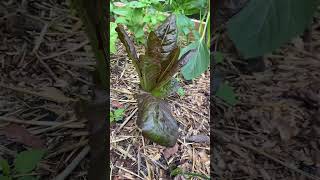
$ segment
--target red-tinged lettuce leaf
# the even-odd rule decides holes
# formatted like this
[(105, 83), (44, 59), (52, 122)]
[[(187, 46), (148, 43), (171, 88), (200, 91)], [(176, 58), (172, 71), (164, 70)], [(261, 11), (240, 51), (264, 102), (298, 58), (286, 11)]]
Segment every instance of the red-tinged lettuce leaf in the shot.
[(161, 72), (161, 65), (157, 60), (156, 62), (156, 58), (154, 58), (148, 55), (144, 55), (140, 56), (140, 62), (139, 66), (141, 71), (142, 78), (141, 76), (140, 82), (142, 89), (148, 92), (149, 92), (156, 86), (158, 77)]
[(178, 71), (179, 63), (178, 59), (180, 51), (180, 50), (181, 49), (177, 48), (170, 54), (171, 55), (167, 58), (171, 60), (170, 62), (171, 63), (167, 65), (165, 69), (162, 69), (161, 73), (157, 81), (157, 86), (154, 88), (159, 88), (169, 82), (177, 71)]
[(134, 44), (124, 29), (123, 26), (119, 25), (116, 28), (117, 33), (120, 40), (123, 44), (125, 47), (129, 57), (132, 61), (139, 75), (139, 78), (141, 78), (141, 73), (138, 65), (139, 61), (139, 58), (136, 51)]
[[(180, 58), (178, 61), (177, 61), (179, 53), (175, 54), (174, 61), (175, 62), (172, 67), (169, 68), (169, 72), (168, 70), (160, 79), (159, 77), (159, 82), (158, 82), (156, 87), (153, 89), (152, 94), (153, 94), (158, 97), (163, 97), (158, 95), (160, 90), (160, 92), (164, 90), (161, 89), (164, 89), (167, 83), (169, 83), (172, 78), (182, 67), (188, 63), (191, 58), (195, 55), (196, 51), (196, 49), (190, 49), (184, 53)], [(163, 94), (162, 92), (161, 94)]]
[(162, 80), (175, 65), (178, 61), (178, 56), (181, 50), (176, 46), (177, 34), (177, 28), (175, 22), (175, 16), (173, 15), (169, 17), (168, 16), (167, 20), (154, 31), (150, 32), (148, 38), (145, 56), (143, 56), (140, 60), (139, 66), (141, 70), (142, 75), (142, 79), (141, 83), (144, 90), (150, 92)]
[(138, 112), (137, 125), (142, 131), (143, 136), (152, 141), (162, 146), (171, 147), (175, 145), (178, 137), (178, 126), (176, 121), (172, 114), (168, 103), (164, 101), (154, 97), (149, 94), (140, 94), (138, 97)]
[(176, 16), (174, 15), (170, 15), (155, 31), (156, 36), (160, 39), (161, 39), (161, 44), (162, 49), (161, 53), (164, 59), (177, 47), (177, 42), (178, 32), (176, 22)]
[(163, 57), (162, 53), (161, 55), (162, 48), (161, 43), (161, 39), (157, 37), (157, 36), (152, 30), (149, 34), (147, 44), (146, 54), (152, 57), (157, 61), (160, 63)]

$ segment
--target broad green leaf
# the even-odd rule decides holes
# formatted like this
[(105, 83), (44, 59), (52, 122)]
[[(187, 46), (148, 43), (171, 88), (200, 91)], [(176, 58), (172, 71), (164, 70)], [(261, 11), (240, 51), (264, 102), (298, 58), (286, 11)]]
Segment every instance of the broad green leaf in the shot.
[(178, 126), (176, 121), (172, 114), (168, 103), (164, 101), (154, 97), (148, 94), (140, 94), (138, 97), (138, 112), (137, 125), (142, 131), (143, 136), (160, 145), (170, 147), (174, 146), (176, 144), (178, 136)]
[(216, 64), (220, 64), (223, 63), (224, 57), (222, 53), (217, 51), (214, 53), (214, 60)]
[(45, 152), (44, 150), (39, 150), (33, 149), (35, 150), (24, 151), (18, 154), (14, 162), (14, 169), (19, 173), (27, 173), (33, 171), (36, 167), (42, 158), (44, 156)]
[(297, 36), (303, 32), (308, 25), (309, 27), (317, 5), (317, 0), (251, 0), (244, 9), (243, 9), (228, 22), (227, 26), (228, 34), (245, 58), (251, 58), (264, 55), (280, 47), (284, 43)]
[(143, 23), (144, 11), (141, 9), (132, 9), (126, 17), (128, 18), (126, 19), (129, 19), (130, 24), (128, 24), (128, 26), (135, 27), (143, 25)]
[(204, 41), (197, 41), (192, 43), (186, 47), (187, 50), (194, 49), (196, 50), (194, 54), (185, 66), (182, 67), (182, 73), (183, 75), (186, 80), (190, 80), (197, 77), (207, 70), (210, 62), (210, 56), (209, 51)]
[(12, 180), (12, 178), (8, 176), (6, 176), (0, 175), (0, 180)]
[(196, 41), (199, 41), (200, 39), (200, 33), (198, 31), (194, 30), (192, 30), (193, 35)]
[(232, 87), (231, 87), (227, 84), (224, 83), (220, 85), (216, 94), (216, 96), (223, 100), (228, 104), (234, 106), (237, 102), (237, 100)]
[(124, 17), (118, 17), (115, 19), (115, 23), (118, 24), (127, 24), (128, 23), (126, 18)]
[(189, 29), (195, 29), (194, 24), (191, 20), (191, 19), (182, 14), (178, 14), (176, 15), (177, 17), (177, 24), (178, 30), (179, 32), (184, 34), (185, 35), (189, 34), (192, 31)]
[(1, 159), (0, 161), (0, 165), (3, 175), (9, 175), (10, 173), (10, 167), (8, 163), (5, 159)]
[(203, 14), (205, 9), (207, 5), (207, 0), (190, 0), (192, 1), (187, 1), (185, 4), (184, 13), (187, 15), (191, 15), (196, 14), (201, 12)]
[(18, 180), (36, 180), (38, 179), (34, 176), (21, 176), (23, 177), (19, 177)]
[(112, 12), (113, 12), (113, 13), (118, 15), (127, 17), (129, 15), (130, 11), (130, 9), (125, 8), (121, 7), (123, 8), (114, 8)]
[(141, 2), (137, 1), (132, 1), (128, 3), (127, 2), (127, 6), (131, 8), (142, 8), (147, 6), (147, 5)]

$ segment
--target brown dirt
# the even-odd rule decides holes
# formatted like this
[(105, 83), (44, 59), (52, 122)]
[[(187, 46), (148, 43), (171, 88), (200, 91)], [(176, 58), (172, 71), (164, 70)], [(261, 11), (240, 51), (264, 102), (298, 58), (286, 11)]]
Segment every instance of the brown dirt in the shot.
[[(119, 44), (118, 51), (111, 59), (111, 101), (113, 101), (111, 107), (115, 109), (121, 104), (125, 110), (124, 121), (111, 125), (111, 158), (112, 176), (117, 179), (174, 179), (169, 176), (172, 168), (180, 167), (186, 172), (190, 172), (202, 174), (209, 176), (210, 155), (209, 152), (209, 143), (207, 139), (202, 137), (206, 143), (187, 142), (188, 137), (195, 137), (194, 141), (202, 138), (194, 135), (202, 135), (209, 138), (209, 71), (198, 78), (188, 85), (183, 82), (181, 84), (185, 91), (185, 96), (179, 96), (176, 94), (168, 98), (173, 114), (178, 121), (180, 134), (176, 148), (170, 149), (157, 145), (142, 137), (141, 133), (135, 123), (137, 116), (137, 103), (133, 95), (139, 91), (137, 75), (131, 62), (127, 57), (123, 46)], [(143, 53), (143, 48), (139, 47), (138, 53)], [(171, 157), (166, 159), (164, 154)]]
[[(29, 0), (23, 1), (14, 0), (10, 1), (0, 1), (0, 8), (4, 10), (0, 14), (0, 114), (0, 155), (11, 163), (17, 153), (30, 148), (38, 139), (28, 135), (28, 139), (22, 137), (20, 133), (31, 134), (41, 138), (45, 143), (47, 153), (36, 171), (41, 179), (51, 179), (63, 171), (83, 149), (87, 142), (87, 132), (85, 120), (80, 120), (75, 117), (72, 100), (80, 98), (89, 98), (92, 82), (88, 72), (94, 68), (95, 62), (85, 33), (79, 19), (71, 14), (68, 7), (64, 1), (33, 1)], [(87, 170), (87, 162), (85, 158), (70, 175), (70, 179), (85, 179)], [(25, 129), (24, 131), (10, 131), (8, 136), (19, 138), (19, 140), (8, 138), (4, 135), (9, 124), (16, 124)], [(72, 121), (65, 125), (66, 121)]]
[(227, 107), (216, 97), (213, 130), (215, 141), (213, 145), (214, 163), (213, 172), (216, 179), (295, 179), (320, 179), (320, 161), (319, 157), (320, 151), (320, 125), (320, 83), (319, 79), (320, 75), (319, 32), (319, 17), (312, 26), (312, 39), (311, 44), (313, 51), (309, 52), (303, 49), (305, 44), (300, 37), (285, 45), (272, 54), (268, 55), (264, 59), (267, 67), (265, 71), (251, 74), (239, 71), (235, 64), (239, 59), (227, 38), (225, 32), (221, 33), (224, 38), (218, 44), (218, 50), (223, 52), (226, 56), (226, 62), (221, 67), (227, 74), (226, 78), (235, 89), (239, 102), (235, 107)]

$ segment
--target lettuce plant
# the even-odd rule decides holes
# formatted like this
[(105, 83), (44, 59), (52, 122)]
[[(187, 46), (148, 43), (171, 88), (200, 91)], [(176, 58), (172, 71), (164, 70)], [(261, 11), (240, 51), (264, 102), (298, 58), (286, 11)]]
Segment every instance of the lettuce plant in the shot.
[(175, 15), (171, 15), (155, 30), (150, 32), (148, 36), (144, 55), (138, 56), (133, 43), (121, 25), (117, 25), (116, 30), (119, 38), (125, 47), (129, 57), (132, 61), (138, 74), (142, 91), (137, 97), (138, 99), (138, 114), (137, 125), (142, 131), (143, 136), (158, 144), (165, 146), (174, 146), (177, 140), (178, 134), (178, 126), (176, 121), (172, 114), (168, 103), (164, 99), (173, 91), (177, 89), (177, 82), (173, 77), (188, 61), (195, 54), (196, 50), (192, 49), (187, 50), (179, 59), (180, 49), (177, 44), (177, 38), (178, 34)]

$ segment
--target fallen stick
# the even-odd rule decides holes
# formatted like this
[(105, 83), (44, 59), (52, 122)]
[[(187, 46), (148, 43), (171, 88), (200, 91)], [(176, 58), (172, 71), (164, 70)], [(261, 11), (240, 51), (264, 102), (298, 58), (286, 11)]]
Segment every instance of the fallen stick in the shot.
[(76, 100), (71, 98), (65, 97), (60, 97), (52, 96), (43, 92), (36, 92), (23, 88), (15, 87), (8, 85), (10, 86), (0, 83), (0, 87), (8, 89), (19, 92), (36, 96), (52, 101), (59, 103), (64, 103), (75, 102)]
[(45, 121), (32, 121), (22, 120), (10, 117), (6, 117), (0, 116), (0, 122), (2, 121), (16, 123), (32, 125), (45, 126), (56, 126), (68, 128), (73, 128), (78, 129), (85, 128), (85, 125), (83, 124), (75, 123), (71, 124), (65, 124), (65, 122), (61, 122)]
[(66, 168), (66, 169), (59, 174), (54, 180), (62, 180), (66, 179), (79, 164), (82, 160), (89, 152), (90, 149), (89, 146), (86, 146), (77, 156)]

